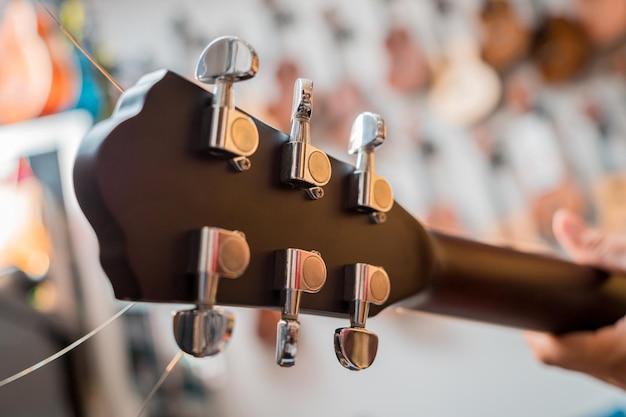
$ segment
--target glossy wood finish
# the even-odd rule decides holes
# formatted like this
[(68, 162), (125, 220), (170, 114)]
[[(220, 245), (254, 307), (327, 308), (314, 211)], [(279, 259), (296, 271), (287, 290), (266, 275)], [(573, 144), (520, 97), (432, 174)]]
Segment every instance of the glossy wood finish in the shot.
[[(318, 294), (303, 294), (302, 308), (319, 314), (347, 315), (348, 305), (343, 299), (344, 265), (361, 262), (384, 266), (391, 277), (392, 287), (389, 303), (396, 302), (425, 288), (433, 264), (427, 234), (404, 209), (396, 205), (388, 214), (388, 222), (378, 225), (372, 224), (366, 215), (346, 209), (347, 178), (354, 168), (332, 159), (333, 178), (325, 187), (325, 197), (316, 201), (307, 199), (303, 192), (282, 184), (279, 180), (281, 147), (288, 136), (258, 121), (260, 148), (251, 156), (252, 168), (245, 172), (233, 172), (227, 161), (198, 150), (204, 120), (210, 120), (208, 112), (211, 96), (207, 91), (170, 72), (159, 72), (148, 75), (124, 94), (111, 118), (98, 124), (86, 138), (75, 166), (76, 191), (81, 206), (98, 235), (102, 264), (113, 285), (116, 296), (121, 299), (163, 302), (192, 302), (196, 299), (194, 279), (188, 270), (191, 231), (206, 225), (245, 232), (251, 251), (250, 267), (240, 279), (220, 281), (218, 292), (218, 303), (270, 308), (278, 308), (280, 292), (274, 289), (275, 252), (289, 247), (319, 251), (327, 264), (328, 274), (326, 285)], [(373, 314), (383, 307), (372, 307)]]

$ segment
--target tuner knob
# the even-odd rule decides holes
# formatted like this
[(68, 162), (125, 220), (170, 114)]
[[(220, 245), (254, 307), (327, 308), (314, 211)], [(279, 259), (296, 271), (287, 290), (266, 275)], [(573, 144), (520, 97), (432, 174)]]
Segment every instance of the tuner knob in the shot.
[(233, 84), (253, 77), (258, 70), (258, 56), (252, 46), (237, 37), (227, 36), (217, 38), (208, 45), (202, 53), (198, 62), (195, 76), (197, 80), (209, 84), (215, 84), (216, 87), (209, 115), (205, 118), (210, 122), (208, 132), (203, 132), (205, 142), (203, 146), (213, 153), (224, 154), (231, 157), (231, 162), (238, 171), (248, 170), (252, 166), (249, 158), (257, 149), (259, 142), (259, 135), (258, 130), (252, 118), (234, 107), (233, 90)]
[(215, 307), (218, 282), (220, 278), (234, 279), (240, 277), (245, 271), (250, 261), (250, 250), (243, 233), (204, 226), (195, 235), (195, 242), (192, 260), (194, 267), (193, 273), (197, 281), (197, 291), (196, 308), (175, 313), (173, 323), (174, 336), (179, 347), (185, 352), (197, 357), (203, 357), (215, 355), (224, 349), (232, 334), (234, 323), (234, 315), (221, 309)]
[(386, 137), (386, 124), (380, 115), (368, 112), (364, 112), (357, 116), (353, 124), (350, 137), (349, 148), (349, 154), (357, 154), (356, 168), (351, 176), (350, 182), (349, 205), (356, 210), (369, 213), (371, 220), (376, 223), (383, 223), (386, 219), (386, 214), (392, 207), (394, 202), (392, 189), (389, 184), (384, 178), (377, 175), (374, 170), (374, 150), (383, 143)]
[(334, 344), (335, 352), (339, 361), (345, 368), (356, 371), (368, 368), (373, 362), (376, 356), (378, 345), (378, 335), (365, 329), (365, 324), (369, 311), (370, 302), (377, 305), (383, 304), (388, 298), (390, 293), (390, 282), (388, 274), (382, 267), (361, 263), (346, 266), (346, 278), (345, 297), (351, 302), (350, 327), (336, 329), (334, 336)]
[(277, 253), (276, 263), (276, 287), (281, 290), (281, 302), (282, 306), (281, 317), (277, 325), (276, 362), (279, 366), (288, 367), (294, 366), (297, 353), (298, 334), (300, 327), (298, 316), (302, 292), (318, 293), (326, 281), (327, 272), (325, 263), (321, 256), (318, 252), (290, 248)]
[(283, 182), (305, 190), (310, 199), (320, 199), (324, 194), (322, 186), (326, 185), (331, 177), (331, 164), (327, 154), (310, 144), (310, 123), (312, 108), (312, 98), (313, 82), (308, 79), (300, 78), (295, 81), (291, 119), (292, 125), (291, 134), (288, 142), (283, 145), (281, 176)]

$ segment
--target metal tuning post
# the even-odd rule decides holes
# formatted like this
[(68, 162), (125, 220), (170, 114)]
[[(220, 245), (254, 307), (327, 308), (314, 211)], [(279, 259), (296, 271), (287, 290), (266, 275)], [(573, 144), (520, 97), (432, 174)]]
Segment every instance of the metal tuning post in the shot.
[(197, 357), (212, 356), (222, 351), (231, 337), (234, 323), (234, 315), (219, 308), (215, 307), (218, 282), (220, 278), (234, 279), (239, 277), (245, 272), (250, 260), (250, 250), (243, 233), (205, 226), (198, 231), (195, 236), (197, 243), (192, 259), (193, 273), (197, 281), (197, 295), (196, 308), (175, 313), (173, 323), (174, 336), (179, 347), (185, 352)]
[(364, 112), (357, 116), (353, 124), (350, 137), (349, 154), (357, 154), (356, 168), (350, 179), (349, 204), (353, 209), (368, 213), (373, 223), (383, 223), (386, 219), (386, 213), (392, 208), (394, 201), (391, 186), (384, 178), (377, 175), (374, 170), (374, 150), (383, 143), (386, 137), (386, 127), (384, 121), (380, 115), (368, 112)]
[(310, 123), (312, 108), (312, 98), (313, 82), (308, 79), (300, 78), (295, 81), (291, 121), (292, 127), (289, 141), (283, 145), (281, 176), (282, 181), (297, 188), (304, 189), (308, 197), (312, 199), (323, 198), (324, 192), (322, 187), (328, 183), (331, 177), (331, 164), (327, 154), (310, 144)]
[(388, 274), (382, 267), (361, 263), (346, 266), (346, 278), (345, 297), (351, 302), (350, 327), (336, 329), (334, 336), (334, 344), (335, 352), (339, 361), (345, 368), (356, 371), (368, 368), (373, 362), (376, 356), (378, 345), (378, 336), (365, 329), (365, 323), (369, 313), (369, 303), (380, 305), (386, 301), (390, 293), (390, 282)]
[(247, 170), (252, 166), (249, 158), (257, 149), (259, 142), (259, 135), (256, 125), (251, 118), (234, 107), (233, 90), (234, 83), (254, 77), (258, 69), (258, 56), (252, 46), (237, 37), (226, 36), (217, 38), (208, 45), (200, 56), (195, 76), (197, 80), (209, 84), (215, 84), (216, 87), (211, 108), (210, 125), (208, 132), (202, 132), (207, 136), (202, 146), (208, 148), (210, 152), (229, 156), (234, 167), (239, 171)]
[(302, 292), (313, 293), (318, 292), (326, 282), (327, 272), (325, 263), (321, 256), (318, 252), (290, 248), (277, 252), (276, 261), (276, 287), (281, 290), (281, 319), (277, 325), (276, 364), (287, 368), (294, 365), (297, 352), (298, 333), (300, 328), (298, 317)]

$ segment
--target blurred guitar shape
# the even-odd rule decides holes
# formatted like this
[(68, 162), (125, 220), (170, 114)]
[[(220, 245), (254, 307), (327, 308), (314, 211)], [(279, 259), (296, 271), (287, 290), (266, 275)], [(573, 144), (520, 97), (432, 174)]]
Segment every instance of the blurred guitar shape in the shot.
[(589, 37), (579, 23), (561, 16), (546, 16), (541, 24), (534, 37), (531, 55), (535, 63), (546, 82), (552, 84), (557, 84), (570, 81), (581, 75), (586, 68), (591, 54)]
[(433, 69), (433, 84), (429, 92), (429, 101), (436, 113), (445, 120), (453, 124), (463, 126), (469, 126), (481, 120), (494, 110), (500, 98), (501, 92), (500, 80), (494, 70), (481, 60), (478, 44), (466, 34), (460, 36), (460, 28), (454, 25), (463, 25), (457, 13), (453, 14), (452, 3), (448, 0), (436, 0), (443, 40), (441, 49), (442, 54), (435, 62)]
[(389, 15), (389, 21), (387, 32), (385, 36), (385, 48), (389, 59), (388, 63), (387, 80), (389, 85), (395, 90), (402, 93), (415, 93), (425, 88), (429, 84), (431, 76), (427, 60), (417, 39), (412, 29), (413, 25), (409, 21), (408, 16), (412, 16), (413, 11), (406, 4), (394, 0), (390, 0), (384, 3), (381, 12)]
[(525, 57), (530, 47), (531, 35), (528, 28), (516, 13), (509, 1), (503, 0), (488, 0), (480, 14), (481, 28), (483, 32), (482, 47), (482, 57), (487, 63), (500, 72), (505, 72)]
[(0, 124), (17, 122), (42, 115), (51, 114), (71, 107), (76, 101), (80, 92), (81, 78), (78, 61), (64, 38), (55, 28), (42, 10), (36, 10), (28, 0), (11, 0), (5, 7), (3, 20), (0, 24), (0, 47), (3, 64), (0, 68)]
[(46, 102), (41, 112), (41, 115), (51, 114), (71, 108), (76, 102), (80, 92), (80, 88), (82, 84), (80, 66), (78, 59), (73, 53), (71, 46), (58, 30), (45, 11), (40, 8), (37, 11), (37, 23), (39, 35), (44, 42), (48, 51), (48, 55), (52, 66), (52, 81)]
[(605, 49), (614, 47), (623, 40), (626, 33), (626, 3), (620, 0), (577, 0), (575, 3), (575, 9), (578, 19), (594, 45), (594, 46)]
[(2, 20), (0, 24), (0, 55), (2, 63), (0, 67), (0, 124), (12, 123), (36, 117), (41, 114), (47, 102), (52, 85), (52, 63), (44, 40), (39, 36), (37, 26), (37, 16), (33, 6), (28, 0), (11, 0), (5, 6)]

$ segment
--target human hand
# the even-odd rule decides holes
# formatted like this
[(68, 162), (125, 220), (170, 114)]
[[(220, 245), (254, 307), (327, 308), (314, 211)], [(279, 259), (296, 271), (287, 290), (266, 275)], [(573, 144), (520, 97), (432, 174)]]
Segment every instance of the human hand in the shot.
[[(525, 338), (536, 356), (543, 363), (585, 373), (611, 384), (626, 390), (626, 317), (614, 324), (595, 331), (574, 332), (559, 336), (535, 332), (525, 332)], [(556, 212), (553, 222), (554, 235), (562, 246), (577, 262), (602, 268), (610, 271), (626, 273), (626, 234), (606, 233), (589, 226), (573, 213), (564, 210)]]

